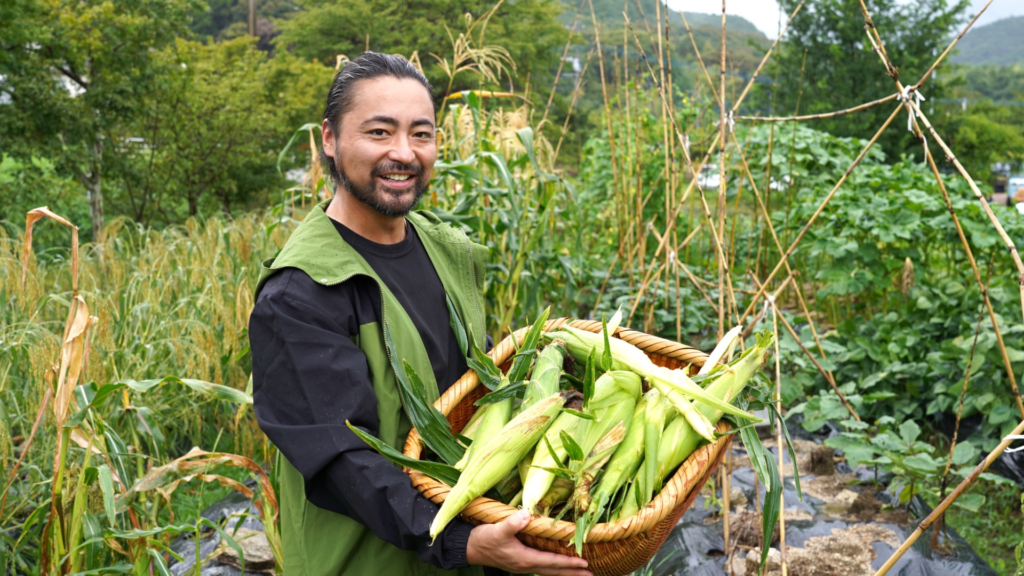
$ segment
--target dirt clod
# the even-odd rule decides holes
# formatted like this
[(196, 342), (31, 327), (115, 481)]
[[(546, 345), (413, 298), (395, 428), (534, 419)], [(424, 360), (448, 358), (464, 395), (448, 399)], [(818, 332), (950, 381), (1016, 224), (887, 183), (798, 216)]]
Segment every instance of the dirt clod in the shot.
[(830, 476), (835, 474), (836, 470), (833, 458), (834, 456), (834, 449), (826, 447), (820, 447), (811, 452), (809, 460), (809, 465), (806, 473), (821, 476)]

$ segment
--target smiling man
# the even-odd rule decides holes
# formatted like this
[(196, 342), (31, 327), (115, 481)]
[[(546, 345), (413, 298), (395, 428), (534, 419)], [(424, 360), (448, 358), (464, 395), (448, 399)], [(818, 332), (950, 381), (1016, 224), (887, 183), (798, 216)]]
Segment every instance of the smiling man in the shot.
[(426, 384), (429, 397), (437, 398), (467, 370), (465, 354), (451, 328), (451, 314), (457, 314), (479, 348), (484, 346), (483, 278), (487, 250), (427, 212), (413, 212), (428, 185), (437, 154), (435, 112), (427, 79), (402, 57), (366, 52), (338, 73), (328, 94), (322, 129), (323, 159), (336, 186), (334, 198), (313, 208), (277, 256), (263, 265), (250, 325), (255, 413), (260, 426), (283, 456), (278, 466), (285, 575), (402, 575), (523, 573), (586, 576), (586, 561), (530, 549), (515, 539), (530, 517), (523, 512), (499, 524), (476, 527), (454, 520), (432, 544), (428, 528), (439, 507), (420, 496), (405, 473), (372, 450), (344, 425), (347, 420), (400, 450), (410, 427), (395, 380), (395, 362), (407, 361)]

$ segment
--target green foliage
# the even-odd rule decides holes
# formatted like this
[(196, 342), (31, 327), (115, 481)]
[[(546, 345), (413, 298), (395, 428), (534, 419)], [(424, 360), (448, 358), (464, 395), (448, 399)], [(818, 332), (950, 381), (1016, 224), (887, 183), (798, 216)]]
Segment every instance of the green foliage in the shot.
[(1024, 16), (1011, 16), (982, 26), (978, 26), (969, 31), (958, 43), (958, 53), (953, 58), (954, 62), (974, 65), (985, 64), (1005, 65), (1024, 64), (1024, 46), (1020, 41), (1020, 31), (1024, 23)]
[(110, 203), (119, 211), (137, 221), (168, 224), (182, 221), (187, 217), (221, 211), (228, 215), (255, 205), (266, 205), (271, 194), (284, 187), (285, 181), (275, 167), (279, 144), (300, 120), (316, 116), (323, 85), (328, 84), (332, 69), (282, 54), (270, 59), (249, 37), (206, 45), (180, 39), (158, 55), (163, 70), (158, 91), (145, 101), (145, 110), (131, 125), (132, 133), (143, 141), (116, 163), (123, 187)]
[[(807, 2), (790, 26), (786, 43), (782, 46), (769, 74), (777, 77), (777, 88), (766, 89), (756, 106), (767, 114), (770, 110), (786, 116), (799, 107), (799, 114), (812, 114), (844, 109), (893, 94), (897, 89), (866, 37), (864, 20), (858, 0), (815, 0)], [(917, 0), (905, 3), (871, 0), (866, 3), (892, 65), (898, 68), (900, 81), (906, 84), (916, 83), (946, 46), (951, 29), (961, 21), (969, 2), (965, 0)], [(837, 135), (866, 137), (877, 130), (896, 106), (887, 104), (852, 115), (816, 121), (815, 128)], [(898, 123), (881, 138), (884, 151), (895, 157), (909, 149), (920, 158), (920, 148), (905, 130), (898, 130)], [(943, 86), (928, 82), (923, 90), (931, 100), (943, 97)], [(798, 2), (787, 0), (781, 4), (784, 12), (791, 13)]]
[[(81, 232), (84, 237), (90, 236), (89, 207), (87, 199), (79, 192), (78, 185), (71, 177), (61, 174), (56, 164), (49, 158), (31, 155), (26, 158), (19, 158), (4, 153), (0, 158), (0, 197), (6, 205), (2, 223), (10, 235), (17, 235), (24, 228), (24, 214), (30, 210), (44, 204), (57, 213), (65, 215), (73, 221), (80, 223)], [(40, 227), (34, 239), (39, 257), (50, 259), (56, 255), (51, 249), (66, 245), (66, 232), (52, 227)]]
[[(301, 0), (297, 2), (302, 9), (288, 19), (280, 21), (281, 34), (275, 40), (275, 45), (304, 58), (312, 58), (333, 65), (337, 54), (355, 58), (366, 49), (401, 54), (409, 58), (416, 52), (427, 77), (435, 87), (435, 96), (442, 97), (449, 80), (432, 55), (451, 60), (453, 55), (451, 39), (467, 28), (465, 14), (474, 19), (481, 18), (496, 5), (493, 0), (470, 0), (397, 3), (380, 0), (361, 2), (337, 2), (326, 0)], [(556, 18), (562, 11), (561, 1), (553, 0), (525, 0), (501, 3), (491, 20), (473, 34), (475, 49), (488, 45), (498, 45), (509, 51), (515, 67), (515, 77), (501, 81), (497, 88), (508, 88), (511, 82), (521, 91), (527, 79), (536, 84), (558, 64), (556, 50), (564, 43), (566, 31)], [(479, 78), (467, 76), (454, 83), (453, 91), (477, 87)]]
[(156, 52), (187, 31), (189, 13), (199, 9), (198, 0), (160, 0), (85, 2), (66, 4), (49, 0), (24, 0), (9, 6), (0, 22), (0, 38), (4, 38), (0, 58), (1, 88), (11, 102), (1, 110), (0, 136), (23, 154), (36, 154), (54, 158), (89, 191), (93, 232), (103, 225), (103, 172), (110, 158), (126, 153), (126, 123), (137, 116), (145, 99), (159, 79)]
[(984, 65), (971, 66), (965, 65), (958, 67), (957, 74), (953, 83), (958, 84), (962, 81), (965, 95), (977, 96), (997, 101), (1024, 100), (1024, 63), (1006, 66)]

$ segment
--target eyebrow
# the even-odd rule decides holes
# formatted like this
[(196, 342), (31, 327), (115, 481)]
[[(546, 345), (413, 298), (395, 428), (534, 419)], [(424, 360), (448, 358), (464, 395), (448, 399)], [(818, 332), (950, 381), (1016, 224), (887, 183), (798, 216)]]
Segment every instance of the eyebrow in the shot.
[[(377, 123), (382, 123), (397, 127), (399, 124), (398, 120), (393, 117), (385, 115), (377, 115), (368, 119), (361, 123), (361, 126)], [(411, 124), (412, 127), (423, 126), (429, 126), (430, 128), (434, 128), (434, 122), (426, 117), (414, 120)]]

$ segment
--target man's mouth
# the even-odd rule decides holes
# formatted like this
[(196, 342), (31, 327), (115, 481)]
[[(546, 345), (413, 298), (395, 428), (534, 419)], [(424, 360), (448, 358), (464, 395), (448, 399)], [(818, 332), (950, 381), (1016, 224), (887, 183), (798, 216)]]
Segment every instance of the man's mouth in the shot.
[(382, 174), (378, 177), (388, 186), (394, 188), (404, 188), (415, 183), (415, 178), (413, 174), (393, 173), (386, 174)]

